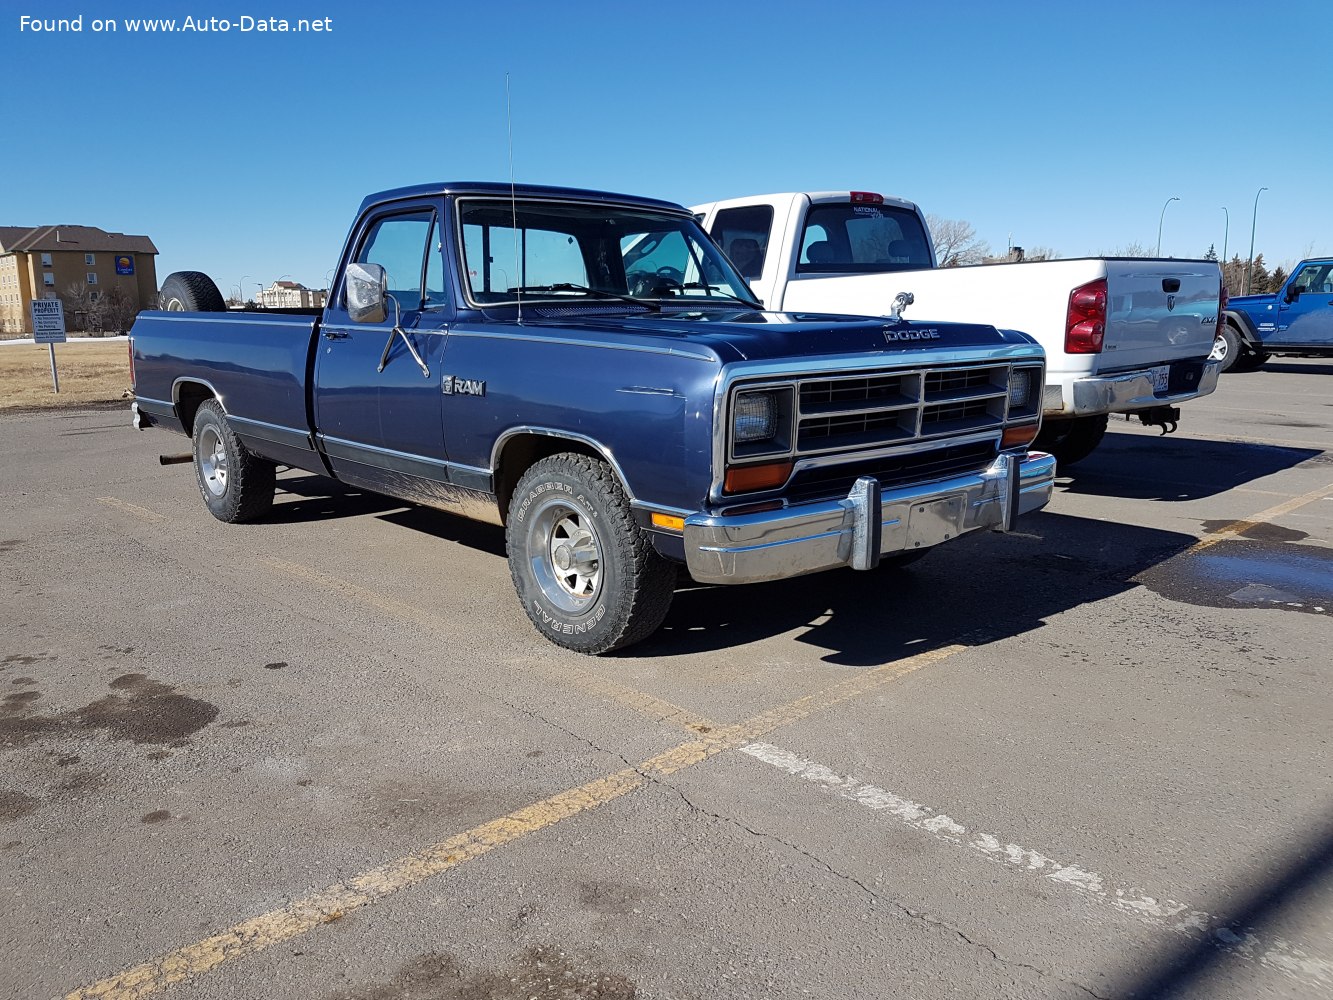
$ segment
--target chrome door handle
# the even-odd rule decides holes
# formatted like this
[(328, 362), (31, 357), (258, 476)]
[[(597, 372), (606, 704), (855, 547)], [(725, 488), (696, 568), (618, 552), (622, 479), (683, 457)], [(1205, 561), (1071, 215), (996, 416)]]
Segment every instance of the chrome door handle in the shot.
[(328, 340), (333, 340), (348, 339), (350, 336), (349, 332), (340, 330), (326, 330), (323, 334), (324, 338)]

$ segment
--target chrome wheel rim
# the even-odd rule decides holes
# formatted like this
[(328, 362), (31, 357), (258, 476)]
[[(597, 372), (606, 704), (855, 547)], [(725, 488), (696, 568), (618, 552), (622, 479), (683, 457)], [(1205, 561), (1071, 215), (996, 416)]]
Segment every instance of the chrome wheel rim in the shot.
[(1209, 357), (1210, 360), (1224, 360), (1228, 352), (1228, 345), (1225, 337), (1219, 334), (1215, 339), (1213, 347)]
[(529, 560), (535, 579), (547, 600), (562, 611), (573, 613), (584, 611), (594, 604), (600, 593), (603, 575), (600, 539), (588, 513), (553, 497), (533, 511), (528, 532)]
[(182, 312), (186, 311), (184, 304), (179, 298), (172, 297), (165, 304), (165, 311), (169, 311)]
[(199, 467), (203, 483), (213, 496), (220, 497), (226, 492), (228, 477), (228, 465), (225, 445), (215, 427), (207, 426), (200, 433), (198, 451)]

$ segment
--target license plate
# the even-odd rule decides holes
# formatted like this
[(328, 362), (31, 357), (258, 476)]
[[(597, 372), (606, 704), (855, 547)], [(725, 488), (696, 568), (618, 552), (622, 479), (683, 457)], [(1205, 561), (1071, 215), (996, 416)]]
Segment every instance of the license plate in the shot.
[(1149, 370), (1152, 381), (1154, 394), (1159, 394), (1167, 391), (1169, 386), (1170, 368), (1169, 364), (1155, 367)]

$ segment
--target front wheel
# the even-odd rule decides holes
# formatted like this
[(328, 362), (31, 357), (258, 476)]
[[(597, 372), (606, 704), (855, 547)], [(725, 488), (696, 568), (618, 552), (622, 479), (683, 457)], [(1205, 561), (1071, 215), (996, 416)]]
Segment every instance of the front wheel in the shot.
[(1083, 460), (1101, 443), (1107, 429), (1108, 415), (1103, 415), (1044, 421), (1034, 444), (1036, 449), (1048, 452), (1056, 458), (1058, 467), (1062, 468)]
[(534, 464), (519, 481), (508, 509), (506, 537), (511, 575), (522, 606), (538, 630), (555, 644), (581, 653), (598, 654), (626, 647), (651, 635), (666, 617), (674, 592), (677, 568), (654, 550), (646, 534), (634, 523), (625, 493), (607, 464), (584, 455), (567, 453), (549, 457)]
[(237, 523), (254, 520), (268, 512), (273, 503), (276, 477), (276, 465), (249, 452), (228, 425), (222, 408), (214, 399), (202, 402), (195, 415), (193, 427), (193, 449), (195, 470), (204, 502), (213, 515), (224, 522)]

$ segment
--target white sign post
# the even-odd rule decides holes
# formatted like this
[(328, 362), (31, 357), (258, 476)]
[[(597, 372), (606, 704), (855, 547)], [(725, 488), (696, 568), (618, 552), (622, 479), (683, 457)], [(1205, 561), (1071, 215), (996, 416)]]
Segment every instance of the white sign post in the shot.
[(54, 348), (54, 343), (66, 343), (66, 332), (62, 301), (58, 299), (34, 299), (31, 304), (35, 342), (39, 344), (44, 343), (48, 345), (53, 383), (53, 392), (58, 393), (59, 387)]

